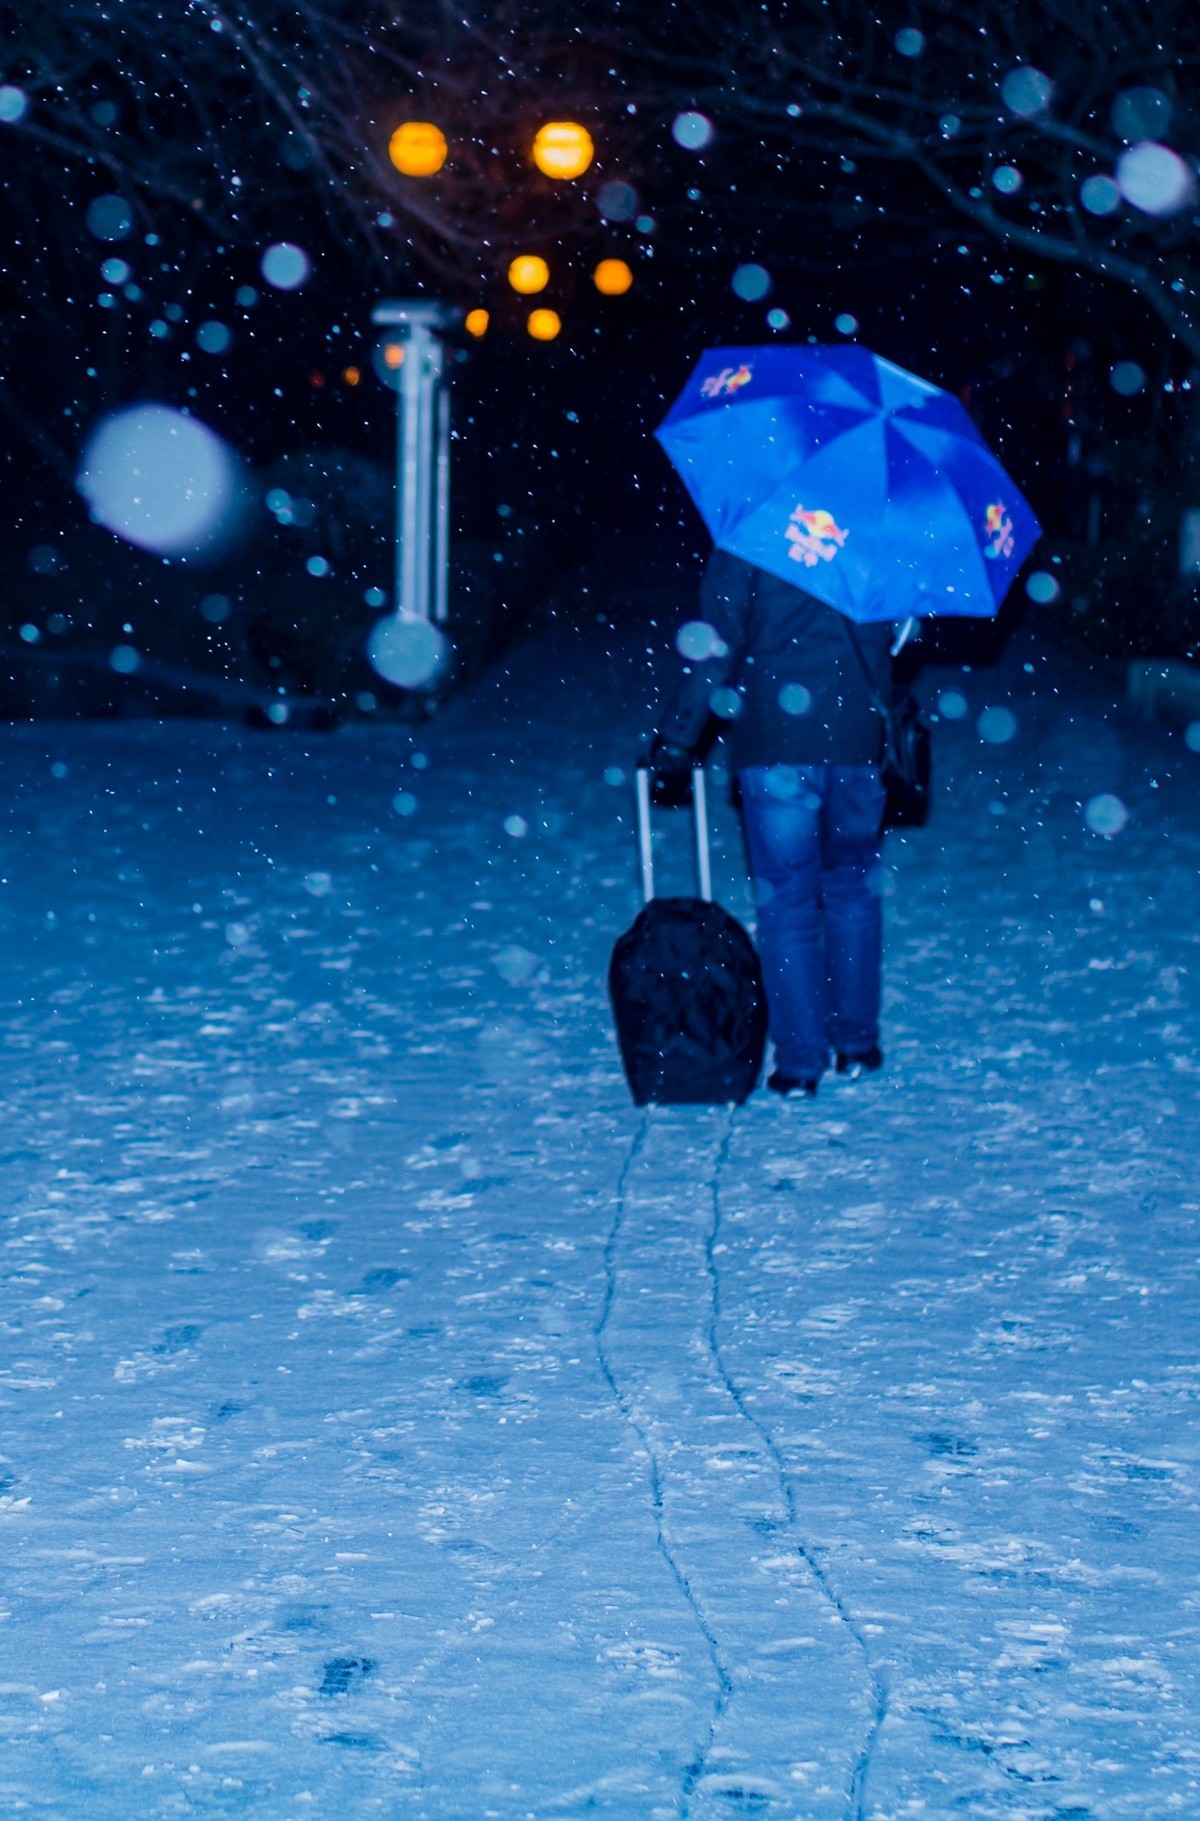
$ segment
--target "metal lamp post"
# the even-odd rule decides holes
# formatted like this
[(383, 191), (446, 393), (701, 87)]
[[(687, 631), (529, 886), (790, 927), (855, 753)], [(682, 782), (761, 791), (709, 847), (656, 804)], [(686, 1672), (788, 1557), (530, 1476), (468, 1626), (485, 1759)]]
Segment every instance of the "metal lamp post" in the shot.
[(444, 623), (448, 616), (450, 456), (450, 401), (443, 334), (461, 320), (461, 312), (438, 300), (381, 301), (372, 312), (372, 322), (393, 332), (401, 354), (397, 370), (397, 461), (394, 613)]

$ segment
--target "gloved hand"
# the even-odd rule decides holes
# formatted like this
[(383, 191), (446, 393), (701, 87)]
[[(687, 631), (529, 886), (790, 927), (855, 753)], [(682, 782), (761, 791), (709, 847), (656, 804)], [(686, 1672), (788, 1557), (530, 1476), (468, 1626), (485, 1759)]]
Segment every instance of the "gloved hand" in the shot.
[(656, 733), (643, 759), (651, 774), (650, 786), (652, 805), (663, 808), (685, 807), (692, 800), (692, 754)]

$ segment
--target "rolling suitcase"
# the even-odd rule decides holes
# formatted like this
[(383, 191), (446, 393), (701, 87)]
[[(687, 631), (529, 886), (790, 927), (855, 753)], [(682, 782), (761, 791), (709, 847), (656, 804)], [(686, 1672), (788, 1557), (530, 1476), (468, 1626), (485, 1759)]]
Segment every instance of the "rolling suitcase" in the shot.
[(693, 767), (693, 804), (699, 896), (655, 899), (650, 834), (650, 774), (644, 765), (637, 770), (638, 829), (644, 905), (631, 927), (616, 941), (609, 969), (609, 986), (623, 1066), (636, 1104), (720, 1104), (741, 1102), (755, 1089), (761, 1070), (767, 1030), (767, 1006), (758, 957), (747, 932), (736, 919), (712, 901), (704, 769)]

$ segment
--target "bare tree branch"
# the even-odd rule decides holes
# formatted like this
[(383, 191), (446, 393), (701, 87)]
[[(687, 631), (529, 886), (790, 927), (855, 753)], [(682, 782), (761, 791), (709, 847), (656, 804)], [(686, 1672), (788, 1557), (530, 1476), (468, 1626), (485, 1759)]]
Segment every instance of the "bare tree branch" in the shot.
[[(944, 0), (918, 30), (910, 6), (891, 0), (871, 8), (809, 0), (769, 0), (750, 15), (714, 5), (695, 7), (682, 39), (674, 6), (663, 16), (642, 11), (608, 42), (635, 73), (634, 86), (649, 107), (694, 106), (714, 118), (726, 149), (748, 173), (781, 149), (792, 156), (835, 156), (877, 172), (886, 203), (895, 191), (890, 173), (906, 167), (984, 239), (1124, 287), (1144, 300), (1172, 336), (1200, 361), (1200, 269), (1195, 174), (1200, 168), (1200, 121), (1191, 97), (1200, 68), (1200, 32), (1186, 0), (1160, 0), (1154, 8), (1095, 0)], [(1194, 177), (1158, 215), (1110, 192), (1092, 212), (1081, 204), (1081, 186), (1088, 177), (1115, 177), (1132, 138), (1157, 139)], [(1114, 109), (1119, 102), (1136, 129), (1141, 105), (1146, 129), (1117, 131)], [(1026, 99), (1005, 80), (1025, 71)]]

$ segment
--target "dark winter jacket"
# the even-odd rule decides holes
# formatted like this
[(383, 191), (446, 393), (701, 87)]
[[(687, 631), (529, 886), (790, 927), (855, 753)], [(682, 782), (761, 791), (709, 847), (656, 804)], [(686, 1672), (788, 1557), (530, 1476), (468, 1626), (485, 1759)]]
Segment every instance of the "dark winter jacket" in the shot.
[(714, 712), (720, 718), (734, 768), (781, 764), (872, 764), (881, 756), (882, 718), (871, 697), (887, 700), (891, 690), (890, 624), (859, 625), (853, 628), (873, 683), (869, 688), (843, 616), (800, 588), (718, 549), (709, 559), (700, 590), (700, 625), (689, 629), (681, 644), (694, 650), (706, 641), (716, 646), (711, 654), (686, 664), (683, 679), (660, 724), (660, 738), (671, 745), (695, 751)]

